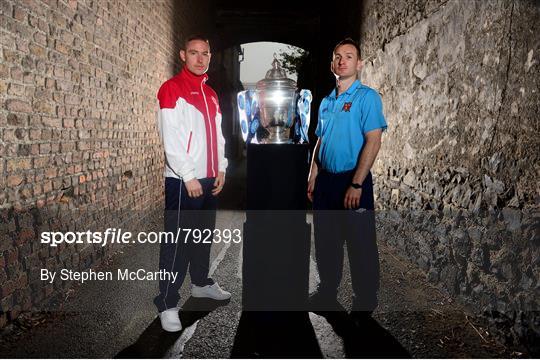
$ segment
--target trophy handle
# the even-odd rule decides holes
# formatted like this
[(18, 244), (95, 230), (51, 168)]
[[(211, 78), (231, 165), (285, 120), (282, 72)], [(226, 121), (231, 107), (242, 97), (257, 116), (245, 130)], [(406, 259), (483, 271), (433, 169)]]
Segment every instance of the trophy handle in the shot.
[(245, 90), (237, 94), (237, 104), (239, 117), (238, 117), (243, 140), (248, 144), (251, 143), (258, 143), (255, 135), (259, 125), (259, 111), (256, 93), (254, 90)]
[(248, 134), (248, 110), (246, 110), (246, 103), (247, 89), (246, 91), (242, 91), (237, 94), (237, 98), (238, 118), (241, 132), (244, 142), (246, 142)]
[(305, 89), (300, 90), (297, 102), (297, 107), (299, 116), (299, 120), (298, 129), (300, 133), (300, 143), (309, 143), (308, 130), (310, 122), (310, 107), (312, 99), (312, 95), (310, 90)]

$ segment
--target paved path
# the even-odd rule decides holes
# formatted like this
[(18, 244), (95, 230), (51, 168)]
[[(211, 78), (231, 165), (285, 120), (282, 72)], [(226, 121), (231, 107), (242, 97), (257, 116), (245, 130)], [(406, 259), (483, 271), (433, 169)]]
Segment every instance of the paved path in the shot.
[[(287, 313), (268, 322), (249, 313), (242, 313), (241, 304), (242, 283), (241, 274), (242, 255), (241, 244), (220, 244), (212, 247), (211, 270), (213, 278), (234, 295), (226, 305), (189, 299), (189, 290), (185, 283), (181, 291), (182, 314), (181, 318), (185, 328), (181, 333), (170, 334), (161, 331), (152, 300), (157, 290), (157, 282), (141, 281), (93, 281), (77, 287), (64, 304), (64, 310), (44, 316), (31, 316), (25, 321), (19, 321), (4, 332), (1, 339), (0, 357), (80, 357), (179, 358), (278, 357), (342, 358), (347, 357), (513, 357), (520, 355), (496, 343), (486, 332), (475, 316), (469, 316), (462, 306), (453, 302), (442, 292), (426, 283), (421, 272), (384, 246), (380, 245), (382, 278), (380, 304), (371, 321), (360, 329), (351, 327), (345, 313), (335, 313), (326, 318), (310, 313)], [(158, 258), (158, 246), (137, 244), (129, 246), (100, 268), (104, 270), (155, 268)], [(241, 211), (220, 210), (218, 214), (217, 228), (241, 228), (246, 215)], [(345, 269), (339, 300), (346, 308), (350, 308), (351, 292), (347, 263)], [(315, 263), (311, 260), (310, 289), (314, 288), (318, 280)], [(152, 221), (147, 227), (159, 230), (161, 221)]]

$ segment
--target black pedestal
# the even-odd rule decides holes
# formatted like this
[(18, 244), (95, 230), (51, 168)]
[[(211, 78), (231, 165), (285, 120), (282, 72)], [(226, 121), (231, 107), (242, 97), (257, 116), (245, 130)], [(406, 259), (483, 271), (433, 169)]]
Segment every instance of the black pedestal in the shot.
[(243, 310), (272, 311), (305, 310), (309, 285), (310, 225), (306, 223), (306, 203), (307, 181), (309, 166), (309, 145), (283, 144), (278, 145), (266, 144), (264, 145), (248, 145), (247, 154), (247, 201), (246, 222), (244, 226), (243, 251)]

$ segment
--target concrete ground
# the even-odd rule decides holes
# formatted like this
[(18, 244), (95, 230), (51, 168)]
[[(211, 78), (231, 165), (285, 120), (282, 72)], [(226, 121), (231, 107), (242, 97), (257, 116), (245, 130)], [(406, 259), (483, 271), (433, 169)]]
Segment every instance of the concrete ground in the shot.
[[(384, 246), (380, 245), (382, 276), (380, 304), (372, 319), (361, 328), (350, 328), (345, 314), (337, 313), (327, 318), (311, 313), (300, 313), (281, 314), (279, 319), (266, 328), (246, 313), (242, 313), (241, 303), (242, 285), (242, 245), (230, 244), (213, 245), (210, 271), (214, 279), (234, 295), (228, 303), (201, 302), (189, 297), (188, 280), (181, 290), (181, 318), (185, 328), (181, 333), (165, 333), (160, 328), (152, 300), (157, 290), (157, 281), (94, 281), (78, 286), (64, 304), (63, 310), (38, 318), (37, 323), (22, 330), (13, 326), (4, 332), (0, 358), (25, 357), (111, 358), (115, 357), (190, 358), (263, 357), (325, 357), (332, 358), (357, 357), (515, 357), (520, 355), (494, 341), (462, 306), (455, 303), (442, 292), (426, 283), (421, 273)], [(100, 270), (155, 268), (158, 258), (157, 245), (136, 244), (126, 248)], [(223, 210), (218, 213), (217, 228), (241, 228), (246, 215), (239, 211)], [(351, 294), (349, 268), (345, 263), (344, 277), (340, 291), (340, 301), (346, 308), (350, 307)], [(311, 260), (310, 286), (313, 290), (317, 282), (316, 265)], [(158, 229), (161, 222), (155, 221), (152, 226)]]

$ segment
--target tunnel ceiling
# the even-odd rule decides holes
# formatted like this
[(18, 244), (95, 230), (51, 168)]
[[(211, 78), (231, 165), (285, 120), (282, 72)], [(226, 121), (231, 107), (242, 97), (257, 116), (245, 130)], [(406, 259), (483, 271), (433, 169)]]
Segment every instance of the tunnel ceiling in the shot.
[(320, 7), (315, 2), (301, 1), (281, 1), (264, 2), (242, 1), (230, 1), (218, 0), (216, 4), (216, 45), (222, 48), (249, 42), (264, 41), (269, 41), (285, 43), (308, 49), (315, 45), (320, 35)]

